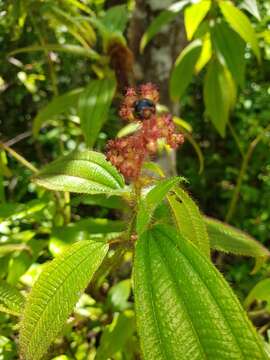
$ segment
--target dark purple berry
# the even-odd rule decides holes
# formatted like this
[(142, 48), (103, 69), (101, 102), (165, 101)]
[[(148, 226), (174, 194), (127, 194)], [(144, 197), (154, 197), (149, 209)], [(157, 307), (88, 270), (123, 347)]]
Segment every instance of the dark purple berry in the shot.
[(154, 113), (155, 115), (156, 109), (155, 104), (152, 100), (148, 99), (141, 99), (134, 102), (134, 113), (135, 117), (140, 119), (142, 120), (150, 118)]

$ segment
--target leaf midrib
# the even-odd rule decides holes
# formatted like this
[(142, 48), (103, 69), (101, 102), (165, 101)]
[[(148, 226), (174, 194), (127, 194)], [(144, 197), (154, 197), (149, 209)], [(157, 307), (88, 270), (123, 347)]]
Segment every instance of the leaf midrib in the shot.
[[(176, 242), (175, 244), (177, 248), (178, 248), (182, 255), (186, 260), (189, 264), (190, 266), (199, 278), (205, 287), (206, 288), (208, 289), (209, 293), (217, 306), (221, 315), (228, 326), (230, 330), (233, 337), (234, 338), (243, 360), (245, 360), (244, 355), (242, 351), (242, 347), (240, 345), (238, 341), (238, 337), (235, 333), (230, 324), (225, 314), (224, 315), (220, 308), (219, 303), (216, 298), (212, 292), (207, 286), (205, 282), (200, 275), (200, 273), (192, 264), (189, 259), (185, 256), (179, 247), (179, 246)], [(167, 238), (170, 242), (171, 243), (173, 243), (171, 239), (167, 234), (160, 231), (161, 230), (156, 230), (160, 233)], [(234, 304), (238, 307), (240, 314), (241, 312), (242, 315), (243, 311), (238, 302), (239, 301), (234, 301)], [(254, 335), (254, 332), (247, 321), (245, 321), (253, 335)], [(257, 348), (264, 357), (265, 360), (265, 354), (263, 353), (262, 352), (260, 347), (258, 346)], [(203, 256), (201, 255), (202, 260), (205, 264), (206, 262)]]
[(201, 342), (200, 343), (200, 338), (198, 333), (196, 329), (193, 324), (192, 320), (187, 309), (189, 309), (188, 308), (184, 299), (179, 297), (179, 287), (177, 283), (177, 279), (175, 278), (174, 273), (171, 268), (168, 261), (166, 264), (165, 260), (166, 256), (158, 243), (158, 241), (154, 241), (159, 250), (162, 256), (161, 257), (162, 263), (163, 261), (164, 266), (168, 268), (168, 272), (172, 280), (173, 286), (175, 290), (175, 293), (179, 301), (183, 305), (185, 309), (186, 319), (187, 319), (189, 323), (193, 333), (197, 340), (197, 342), (201, 351), (200, 352), (204, 359), (207, 360), (207, 357), (205, 351)]
[[(145, 260), (147, 259), (146, 264), (145, 262), (146, 267), (146, 271), (148, 269), (146, 272), (146, 275), (148, 283), (150, 295), (150, 300), (153, 313), (154, 322), (158, 331), (157, 331), (159, 343), (160, 343), (160, 349), (162, 354), (165, 355), (165, 359), (167, 359), (166, 343), (163, 344), (162, 336), (161, 335), (162, 331), (159, 325), (159, 316), (157, 312), (157, 307), (156, 309), (153, 293), (153, 287), (151, 282), (152, 272), (150, 261), (150, 241), (147, 236), (146, 238), (147, 241), (146, 246), (146, 255)], [(152, 239), (151, 234), (150, 235), (150, 239)]]

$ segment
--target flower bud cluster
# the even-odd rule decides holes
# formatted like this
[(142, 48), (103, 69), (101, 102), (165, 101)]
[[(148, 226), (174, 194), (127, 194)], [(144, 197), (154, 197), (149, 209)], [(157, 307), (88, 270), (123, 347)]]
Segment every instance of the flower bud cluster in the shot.
[(176, 131), (171, 115), (167, 113), (156, 115), (155, 107), (159, 100), (159, 93), (156, 86), (150, 83), (139, 86), (138, 89), (130, 88), (127, 89), (119, 113), (122, 119), (130, 122), (135, 121), (141, 123), (141, 127), (135, 134), (114, 140), (110, 140), (107, 144), (107, 158), (123, 175), (129, 181), (133, 181), (139, 178), (144, 160), (149, 156), (156, 154), (158, 150), (158, 139), (164, 139), (168, 145), (175, 149), (184, 142), (184, 136)]

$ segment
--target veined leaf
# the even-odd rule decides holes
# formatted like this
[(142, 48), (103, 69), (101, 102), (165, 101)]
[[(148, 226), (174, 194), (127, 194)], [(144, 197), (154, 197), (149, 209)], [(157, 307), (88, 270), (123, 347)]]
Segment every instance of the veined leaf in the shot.
[(172, 98), (176, 100), (180, 98), (183, 94), (192, 79), (193, 74), (195, 65), (199, 58), (202, 48), (202, 44), (201, 40), (197, 39), (191, 43), (181, 52), (176, 61), (170, 79), (170, 94)]
[(204, 220), (206, 224), (210, 242), (210, 246), (214, 249), (227, 253), (230, 253), (242, 256), (248, 256), (258, 258), (269, 258), (270, 253), (266, 247), (265, 247), (248, 234), (218, 220), (210, 218), (205, 216)]
[(2, 281), (0, 283), (0, 311), (2, 311), (15, 315), (19, 315), (22, 311), (24, 306), (25, 300), (24, 296), (22, 295), (18, 289)]
[(70, 110), (70, 108), (78, 106), (77, 105), (79, 97), (83, 90), (83, 88), (78, 88), (64, 94), (56, 97), (51, 100), (47, 105), (40, 110), (36, 116), (33, 121), (33, 132), (34, 136), (37, 136), (40, 129), (44, 124), (46, 122), (50, 120), (54, 117), (66, 111)]
[(213, 42), (216, 49), (219, 53), (224, 59), (227, 66), (236, 82), (242, 87), (244, 86), (245, 66), (245, 61), (244, 57), (245, 49), (245, 43), (238, 34), (234, 31), (224, 22), (222, 23), (216, 23), (211, 32)]
[(140, 49), (141, 53), (143, 52), (146, 46), (159, 31), (166, 25), (173, 20), (184, 7), (189, 3), (190, 3), (190, 0), (183, 0), (177, 2), (173, 4), (167, 9), (163, 11), (157, 16), (154, 19), (150, 24), (143, 36), (140, 43)]
[(144, 233), (137, 242), (135, 257), (134, 281), (135, 303), (138, 330), (143, 354), (145, 360), (177, 360), (192, 360), (196, 359), (219, 360), (243, 359), (248, 360), (266, 360), (267, 356), (264, 351), (262, 342), (243, 310), (238, 300), (222, 276), (207, 258), (190, 242), (181, 237), (171, 227), (159, 225)]
[(178, 187), (174, 189), (175, 195), (169, 195), (168, 200), (172, 210), (178, 229), (181, 235), (188, 240), (192, 242), (208, 257), (210, 257), (210, 248), (208, 235), (205, 223), (198, 207), (189, 195), (181, 188)]
[(206, 109), (206, 113), (221, 136), (224, 137), (226, 125), (229, 119), (229, 114), (232, 103), (231, 93), (231, 84), (228, 80), (228, 77), (225, 69), (217, 59), (213, 59), (209, 65), (204, 84), (204, 100)]
[(198, 28), (198, 27), (207, 14), (211, 6), (211, 1), (209, 0), (202, 0), (186, 8), (184, 15), (185, 29), (186, 29), (187, 37), (188, 40), (191, 40), (193, 36)]
[(241, 7), (246, 10), (252, 15), (257, 18), (257, 20), (261, 21), (261, 17), (258, 9), (258, 5), (256, 0), (245, 0), (241, 3)]
[(44, 167), (33, 179), (34, 182), (50, 190), (61, 191), (66, 191), (78, 193), (96, 194), (100, 193), (111, 194), (121, 193), (124, 187), (124, 181), (122, 176), (111, 163), (107, 161), (104, 155), (100, 153), (88, 150), (76, 151), (66, 156), (60, 158)]
[(233, 3), (227, 0), (225, 1), (219, 1), (219, 5), (222, 12), (225, 18), (230, 25), (233, 29), (235, 31), (250, 45), (257, 58), (260, 63), (261, 57), (257, 38), (254, 30), (251, 23), (248, 18), (243, 12), (233, 5)]
[(140, 201), (139, 206), (137, 217), (136, 229), (138, 234), (140, 234), (145, 231), (147, 226), (151, 220), (151, 218), (155, 210), (160, 204), (163, 200), (169, 191), (173, 189), (182, 178), (177, 177), (173, 177), (173, 178), (162, 180), (157, 183), (147, 194), (144, 198)]
[(270, 278), (269, 278), (262, 280), (255, 285), (251, 290), (246, 298), (244, 303), (246, 307), (249, 307), (252, 303), (255, 300), (266, 301), (268, 310), (270, 310)]
[(105, 79), (92, 80), (83, 93), (79, 100), (78, 109), (82, 128), (86, 141), (87, 146), (91, 147), (93, 146), (100, 131), (106, 119), (116, 88), (116, 82), (114, 78), (103, 78)]
[(107, 245), (101, 242), (85, 241), (81, 241), (72, 245), (64, 252), (47, 265), (35, 283), (27, 299), (22, 321), (20, 325), (20, 342), (21, 356), (26, 360), (39, 360), (46, 352), (50, 344), (61, 331), (64, 324), (68, 316), (105, 256), (108, 249)]

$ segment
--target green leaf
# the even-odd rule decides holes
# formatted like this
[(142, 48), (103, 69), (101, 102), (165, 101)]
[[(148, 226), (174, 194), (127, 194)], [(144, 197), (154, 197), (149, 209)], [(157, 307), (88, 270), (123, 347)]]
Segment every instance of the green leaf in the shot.
[(201, 40), (197, 39), (190, 43), (180, 54), (176, 60), (170, 79), (170, 85), (169, 83), (171, 97), (175, 100), (178, 100), (183, 94), (192, 79), (193, 74), (195, 65), (199, 58), (202, 48), (202, 44)]
[(231, 84), (228, 80), (226, 69), (222, 66), (218, 60), (213, 59), (210, 64), (207, 71), (206, 78), (204, 82), (204, 100), (206, 109), (206, 113), (221, 136), (224, 137), (226, 125), (229, 119), (229, 114), (231, 106)]
[(127, 207), (127, 203), (125, 203), (121, 197), (117, 196), (109, 196), (101, 194), (92, 195), (88, 195), (84, 194), (76, 197), (71, 200), (71, 204), (75, 206), (77, 206), (80, 204), (91, 205), (95, 205), (107, 208), (118, 209), (123, 209)]
[(240, 359), (259, 360), (267, 359), (261, 340), (255, 331), (236, 297), (222, 276), (207, 258), (190, 242), (181, 237), (175, 230), (167, 226), (159, 225), (144, 233), (139, 239), (136, 245), (134, 279), (135, 305), (138, 329), (144, 360), (161, 360), (174, 359), (181, 360), (192, 359), (223, 360)]
[(124, 181), (122, 176), (111, 163), (107, 161), (104, 155), (100, 153), (88, 150), (84, 150), (82, 151), (75, 151), (66, 156), (64, 156), (44, 167), (33, 179), (35, 183), (50, 190), (61, 191), (66, 191), (78, 193), (97, 194), (101, 193), (108, 194), (117, 194), (124, 190)]
[(144, 162), (143, 165), (143, 169), (144, 169), (148, 172), (153, 173), (151, 174), (157, 175), (161, 178), (165, 178), (165, 174), (161, 166), (155, 162)]
[(225, 18), (234, 31), (238, 33), (251, 47), (259, 62), (261, 61), (261, 57), (257, 38), (254, 30), (250, 21), (246, 15), (240, 10), (233, 5), (230, 1), (226, 0), (227, 1), (219, 1), (219, 5), (222, 12)]
[(184, 17), (185, 27), (187, 35), (187, 39), (190, 40), (194, 37), (193, 36), (198, 28), (202, 21), (205, 17), (210, 9), (211, 5), (211, 1), (209, 0), (202, 0), (190, 6), (185, 10)]
[(98, 347), (95, 359), (98, 360), (105, 360), (109, 359), (114, 358), (113, 355), (122, 350), (126, 343), (129, 338), (131, 337), (135, 330), (135, 326), (134, 311), (128, 310), (120, 314), (116, 314), (114, 318), (112, 323), (106, 327), (102, 334), (100, 341), (100, 346)]
[(125, 310), (128, 306), (128, 301), (127, 301), (130, 295), (131, 287), (131, 282), (129, 278), (125, 280), (119, 282), (110, 289), (108, 295), (108, 302), (115, 312), (116, 311), (121, 311)]
[(210, 248), (208, 235), (205, 223), (198, 207), (189, 195), (181, 188), (178, 187), (174, 189), (175, 195), (169, 195), (168, 200), (172, 210), (175, 220), (176, 224), (181, 235), (188, 240), (192, 242), (208, 257), (210, 257)]
[(78, 102), (79, 97), (84, 89), (78, 88), (59, 96), (55, 97), (44, 107), (40, 110), (36, 116), (33, 121), (33, 133), (36, 138), (40, 129), (44, 124), (46, 122), (57, 116), (62, 113), (69, 111), (72, 107), (76, 107)]
[(107, 245), (103, 243), (91, 241), (82, 241), (72, 245), (62, 254), (47, 265), (35, 283), (28, 297), (20, 327), (20, 344), (21, 356), (26, 360), (39, 360), (46, 352), (49, 346), (62, 329), (68, 316), (105, 256), (108, 249)]
[(218, 220), (210, 218), (205, 216), (204, 219), (207, 229), (210, 241), (211, 248), (227, 253), (230, 253), (242, 256), (248, 256), (258, 258), (269, 258), (270, 253), (266, 247), (265, 247), (248, 234)]
[(150, 222), (153, 214), (155, 210), (161, 203), (169, 191), (173, 189), (182, 178), (177, 177), (173, 177), (173, 178), (162, 180), (157, 183), (146, 195), (140, 202), (138, 210), (136, 226), (137, 233), (140, 234), (146, 230), (147, 226)]
[(242, 87), (244, 86), (245, 68), (245, 60), (244, 56), (245, 52), (245, 43), (238, 34), (234, 31), (224, 22), (220, 23), (216, 23), (211, 32), (212, 39), (214, 46), (218, 52), (223, 58), (228, 68), (236, 82)]
[(256, 0), (245, 0), (241, 3), (241, 7), (246, 10), (252, 15), (260, 21), (261, 19), (261, 17), (258, 9), (258, 5)]
[(125, 126), (121, 129), (119, 131), (117, 134), (118, 139), (119, 138), (127, 136), (132, 134), (139, 130), (141, 128), (141, 124), (138, 122), (132, 122)]
[(170, 22), (174, 19), (175, 19), (178, 14), (190, 1), (188, 0), (183, 0), (177, 2), (173, 4), (167, 9), (163, 11), (157, 16), (152, 21), (141, 39), (140, 46), (140, 52), (142, 53), (144, 50), (146, 46), (161, 29)]
[(26, 244), (20, 243), (12, 244), (0, 244), (0, 254), (1, 256), (4, 255), (18, 251), (19, 252), (26, 250), (27, 251), (31, 252), (31, 250)]
[(244, 304), (247, 308), (252, 304), (254, 300), (266, 301), (268, 310), (270, 309), (269, 307), (270, 303), (270, 279), (268, 278), (263, 280), (262, 280), (255, 285), (251, 290), (245, 300)]
[(22, 295), (18, 289), (1, 280), (0, 285), (0, 311), (2, 311), (15, 315), (20, 315), (24, 306), (25, 300), (24, 296)]
[(200, 72), (209, 61), (211, 59), (212, 53), (212, 45), (211, 41), (210, 34), (208, 31), (203, 37), (202, 42), (203, 40), (201, 53), (195, 66), (195, 72), (198, 73)]
[(92, 60), (99, 60), (100, 56), (100, 55), (93, 50), (89, 48), (85, 48), (81, 46), (77, 45), (69, 44), (47, 44), (45, 45), (37, 45), (20, 48), (12, 51), (8, 54), (10, 56), (26, 52), (49, 51), (62, 52), (71, 54), (77, 56), (83, 56), (91, 59)]
[(70, 223), (64, 227), (57, 227), (53, 228), (51, 234), (49, 242), (49, 250), (55, 257), (61, 253), (72, 244), (78, 241), (92, 239), (96, 238), (105, 241), (117, 236), (126, 229), (126, 225), (123, 221), (115, 220), (109, 220), (105, 218), (85, 218), (85, 219), (78, 221), (74, 223)]
[(118, 32), (123, 33), (126, 27), (129, 15), (129, 13), (128, 9), (126, 5), (117, 5), (111, 7), (106, 11), (105, 15), (101, 21), (108, 31), (113, 32)]
[(113, 97), (116, 90), (116, 82), (114, 78), (106, 78), (98, 80), (92, 80), (83, 93), (79, 99), (78, 110), (79, 115), (81, 123), (81, 127), (85, 137), (87, 146), (91, 147), (93, 146), (100, 131), (108, 115), (109, 108), (110, 108)]

